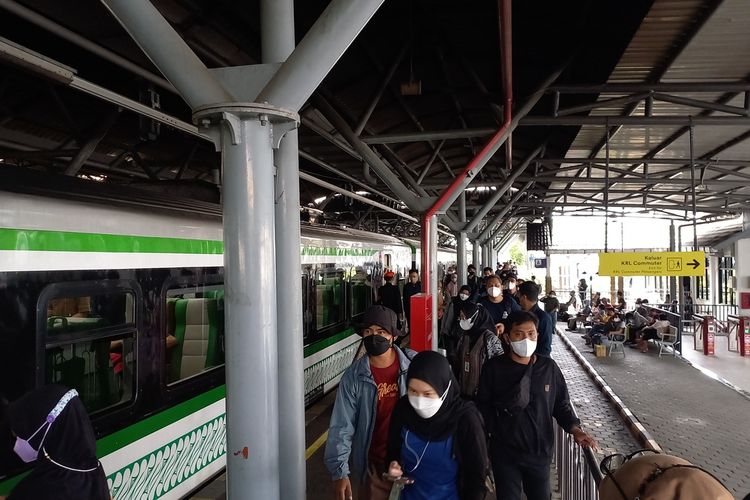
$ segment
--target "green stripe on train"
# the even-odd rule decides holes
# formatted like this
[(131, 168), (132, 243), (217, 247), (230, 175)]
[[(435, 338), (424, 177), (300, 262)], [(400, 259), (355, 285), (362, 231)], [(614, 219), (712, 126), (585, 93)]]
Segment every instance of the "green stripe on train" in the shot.
[(327, 338), (318, 342), (308, 345), (304, 347), (304, 357), (306, 358), (348, 337), (356, 333), (353, 328), (349, 328), (333, 336)]
[(123, 253), (168, 253), (191, 254), (223, 254), (223, 242), (215, 240), (199, 240), (178, 238), (138, 236), (41, 230), (0, 228), (0, 250), (45, 251), (102, 252)]
[(215, 402), (226, 397), (226, 386), (222, 385), (199, 395), (191, 399), (137, 422), (130, 426), (107, 436), (97, 441), (97, 457), (105, 456), (154, 432)]
[[(190, 254), (223, 254), (223, 242), (218, 240), (204, 240), (177, 238), (75, 232), (5, 228), (0, 228), (0, 250), (33, 251), (109, 252), (114, 253), (167, 253)], [(360, 248), (315, 247), (306, 246), (301, 249), (301, 254), (307, 256), (334, 256), (367, 257), (377, 254), (379, 249)]]
[(349, 248), (327, 247), (303, 247), (301, 253), (302, 255), (309, 256), (343, 256), (366, 257), (372, 256), (378, 253), (380, 250), (376, 249), (362, 248)]

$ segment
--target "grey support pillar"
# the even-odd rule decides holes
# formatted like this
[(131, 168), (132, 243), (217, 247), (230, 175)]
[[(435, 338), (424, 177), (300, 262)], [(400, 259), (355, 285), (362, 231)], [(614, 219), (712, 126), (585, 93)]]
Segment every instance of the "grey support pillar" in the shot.
[[(295, 114), (281, 112), (267, 105), (237, 105), (197, 109), (193, 118), (204, 126), (219, 129), (224, 177), (223, 202), (226, 345), (227, 437), (227, 498), (275, 500), (280, 498), (279, 435), (278, 367), (276, 271), (273, 138), (283, 133), (296, 118)], [(284, 480), (292, 479), (288, 475), (285, 463)]]
[[(680, 302), (678, 308), (682, 309), (682, 304), (684, 304), (684, 298), (678, 296), (677, 285), (677, 277), (669, 277), (669, 290), (670, 296), (672, 300), (676, 299)], [(676, 244), (676, 226), (672, 220), (670, 227), (669, 233), (670, 251), (677, 251)]]
[(455, 234), (457, 241), (457, 263), (458, 283), (460, 287), (467, 283), (467, 273), (466, 250), (466, 233), (461, 231)]
[(471, 241), (472, 245), (472, 263), (477, 270), (477, 275), (481, 277), (481, 267), (480, 263), (481, 259), (481, 247), (479, 241), (475, 239)]
[(432, 351), (438, 351), (438, 317), (437, 313), (438, 309), (438, 263), (437, 259), (438, 237), (438, 218), (435, 214), (430, 222), (430, 247), (426, 250), (430, 252), (430, 277), (429, 290), (432, 295)]
[[(280, 499), (304, 500), (306, 492), (305, 434), (304, 405), (304, 370), (302, 300), (300, 289), (301, 262), (300, 258), (299, 167), (298, 131), (290, 130), (283, 138), (275, 154), (276, 175), (275, 184), (275, 219), (276, 267), (275, 288), (277, 304), (277, 316), (279, 407), (279, 462), (283, 465), (280, 486)], [(262, 58), (264, 63), (284, 62), (295, 48), (293, 0), (262, 0), (260, 5)]]
[[(455, 233), (455, 236), (457, 240), (457, 263), (458, 283), (459, 287), (465, 285), (467, 282), (467, 278), (466, 247), (467, 233), (464, 229)], [(467, 221), (466, 206), (466, 194), (464, 191), (459, 198), (459, 219), (463, 227)]]
[(280, 483), (282, 499), (305, 499), (306, 489), (305, 438), (303, 324), (302, 311), (300, 243), (298, 134), (296, 129), (286, 133), (276, 154), (277, 173), (275, 194), (276, 204), (276, 268), (275, 291), (277, 296), (279, 409), (279, 455), (283, 470)]

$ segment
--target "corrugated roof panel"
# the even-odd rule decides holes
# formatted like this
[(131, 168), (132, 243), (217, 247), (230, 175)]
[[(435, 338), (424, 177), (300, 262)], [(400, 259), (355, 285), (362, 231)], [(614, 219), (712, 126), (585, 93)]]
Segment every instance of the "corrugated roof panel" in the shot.
[(706, 24), (689, 43), (666, 72), (662, 80), (671, 82), (686, 81), (734, 81), (746, 79), (750, 72), (750, 58), (746, 57), (750, 49), (750, 31), (747, 26), (750, 18), (750, 2), (746, 0), (724, 0)]
[(612, 83), (635, 82), (644, 82), (658, 65), (664, 62), (675, 45), (675, 41), (685, 32), (686, 27), (693, 23), (704, 4), (703, 0), (656, 0), (611, 75), (608, 81)]
[[(750, 31), (746, 28), (750, 13), (750, 0), (724, 0), (667, 69), (661, 82), (741, 81), (750, 77), (750, 59), (745, 56), (750, 50)], [(608, 81), (613, 82), (643, 82), (662, 63), (708, 5), (705, 1), (657, 0)], [(644, 126), (619, 128), (610, 141), (611, 158), (639, 158), (653, 151), (666, 139), (685, 127)], [(694, 131), (694, 154), (698, 158), (750, 131), (749, 127), (723, 126), (695, 126)], [(728, 173), (739, 168), (736, 162), (750, 159), (750, 140), (746, 140), (726, 150), (712, 155), (720, 166), (722, 160), (733, 160), (726, 171), (698, 169), (697, 174), (707, 180), (717, 178), (750, 183), (746, 176)], [(689, 134), (684, 133), (665, 148), (649, 164), (649, 173), (657, 174), (680, 169), (680, 164), (658, 164), (659, 159), (683, 159), (688, 166), (690, 149)], [(568, 158), (586, 158), (605, 135), (605, 126), (586, 126), (581, 128), (567, 155)], [(653, 116), (727, 115), (722, 112), (707, 111), (700, 108), (654, 101)], [(720, 102), (740, 108), (744, 107), (744, 95), (727, 96), (721, 93), (681, 93), (673, 95), (709, 102)], [(750, 196), (750, 188), (742, 187), (727, 195), (718, 190), (715, 196), (705, 199), (704, 205), (737, 207), (738, 195)], [(591, 116), (615, 116), (624, 114), (632, 105), (605, 106), (590, 112)], [(675, 191), (675, 195), (663, 195), (677, 202), (684, 202), (683, 186), (659, 184), (658, 191)], [(616, 189), (642, 192), (643, 186), (636, 184), (619, 184)], [(572, 189), (586, 189), (596, 186), (578, 177)], [(566, 180), (553, 185), (558, 188), (566, 187), (567, 178), (572, 178), (577, 171), (559, 173)], [(643, 173), (643, 168), (619, 164), (612, 167)], [(644, 115), (644, 104), (640, 103), (630, 115)], [(689, 168), (673, 175), (683, 179), (691, 177)], [(604, 177), (603, 170), (592, 169), (592, 177)], [(603, 162), (605, 154), (603, 149), (597, 156), (599, 163)], [(618, 96), (611, 94), (598, 98), (602, 100)], [(620, 174), (612, 172), (612, 180)]]

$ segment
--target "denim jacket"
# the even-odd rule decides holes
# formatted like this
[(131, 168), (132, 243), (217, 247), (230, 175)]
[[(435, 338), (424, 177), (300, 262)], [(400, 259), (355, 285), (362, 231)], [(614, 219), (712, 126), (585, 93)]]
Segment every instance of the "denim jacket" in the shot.
[[(354, 362), (344, 373), (340, 382), (331, 419), (324, 457), (324, 462), (334, 481), (345, 478), (351, 474), (361, 482), (366, 476), (368, 455), (376, 416), (377, 388), (370, 369), (369, 357), (365, 355)], [(400, 396), (406, 394), (406, 373), (411, 359), (416, 353), (408, 349), (404, 351), (395, 346), (400, 368), (398, 380)], [(348, 463), (351, 456), (351, 471)]]

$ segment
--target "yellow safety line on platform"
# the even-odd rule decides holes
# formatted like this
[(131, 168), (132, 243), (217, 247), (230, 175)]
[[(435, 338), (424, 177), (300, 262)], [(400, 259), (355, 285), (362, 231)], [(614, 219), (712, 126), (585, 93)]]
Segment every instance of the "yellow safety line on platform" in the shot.
[(305, 460), (308, 460), (311, 456), (315, 454), (318, 449), (324, 444), (327, 439), (328, 435), (327, 429), (321, 436), (317, 438), (315, 442), (313, 442), (311, 446), (307, 448), (305, 455)]

